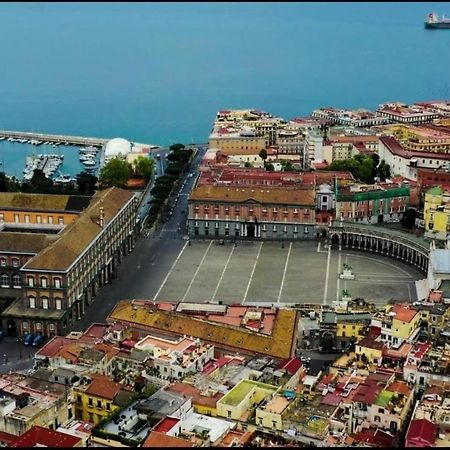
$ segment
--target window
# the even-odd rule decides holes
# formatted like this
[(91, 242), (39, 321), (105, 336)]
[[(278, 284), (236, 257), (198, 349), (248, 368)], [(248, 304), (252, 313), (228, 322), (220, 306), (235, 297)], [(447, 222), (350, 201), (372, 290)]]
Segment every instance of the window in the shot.
[(55, 331), (55, 325), (53, 324), (49, 324), (49, 330), (51, 331)]
[(277, 230), (277, 225), (273, 225), (273, 232), (276, 232)]
[(35, 327), (36, 331), (42, 331), (42, 324), (38, 322), (35, 324)]
[(30, 216), (29, 215), (25, 215), (25, 223), (29, 223), (30, 221)]
[(0, 221), (3, 222), (4, 220), (4, 214), (2, 213), (0, 213)]
[(381, 422), (381, 420), (380, 416), (375, 416), (374, 419), (375, 422)]
[(48, 222), (49, 224), (53, 224), (53, 216), (48, 216)]
[(42, 217), (39, 215), (37, 215), (36, 218), (36, 223), (38, 223), (38, 224), (42, 223)]
[(56, 309), (59, 310), (63, 309), (62, 308), (62, 303), (61, 299), (57, 298), (55, 300)]
[(102, 406), (101, 400), (97, 400), (97, 407), (99, 408), (103, 407)]
[(58, 223), (60, 224), (64, 224), (64, 217), (58, 217)]
[(18, 214), (14, 214), (14, 221), (15, 223), (19, 223), (19, 216)]
[(9, 285), (9, 276), (6, 274), (2, 274), (0, 277), (0, 282), (2, 287), (8, 287)]
[(106, 410), (109, 411), (110, 411), (111, 406), (109, 402), (107, 402), (106, 405)]
[(34, 287), (34, 278), (30, 277), (28, 279), (28, 286), (30, 287)]
[(30, 296), (29, 299), (29, 307), (33, 309), (36, 307), (35, 304), (35, 298), (34, 296)]
[(54, 284), (55, 288), (60, 288), (61, 286), (61, 280), (59, 278), (55, 278), (54, 280)]
[(22, 322), (22, 327), (24, 330), (28, 330), (29, 326), (29, 325), (27, 321), (23, 321), (25, 322)]
[(47, 286), (47, 278), (43, 277), (41, 279), (41, 286), (44, 288), (48, 287)]
[(12, 262), (13, 267), (19, 267), (19, 263), (20, 263), (19, 259), (15, 258), (14, 259), (13, 257)]
[(48, 309), (48, 298), (44, 297), (42, 297), (42, 308), (44, 309)]
[(89, 398), (88, 400), (88, 404), (89, 406), (93, 406), (93, 402), (92, 398)]
[(21, 279), (20, 275), (14, 275), (13, 278), (13, 287), (21, 287)]
[(82, 399), (81, 395), (77, 395), (77, 404), (80, 404), (81, 406)]
[(0, 261), (0, 266), (5, 267), (6, 267), (7, 263), (7, 262), (6, 258), (1, 258)]

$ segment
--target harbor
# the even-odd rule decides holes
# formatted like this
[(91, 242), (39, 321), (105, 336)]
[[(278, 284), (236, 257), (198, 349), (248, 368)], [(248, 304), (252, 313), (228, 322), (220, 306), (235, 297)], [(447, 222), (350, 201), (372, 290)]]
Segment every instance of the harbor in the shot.
[(0, 131), (0, 170), (17, 179), (27, 181), (32, 179), (35, 169), (41, 169), (46, 176), (55, 182), (68, 183), (75, 180), (78, 173), (85, 172), (97, 176), (105, 160), (105, 150), (110, 142), (114, 145), (126, 145), (122, 149), (124, 155), (133, 149), (147, 149), (147, 153), (159, 151), (159, 146), (130, 142), (120, 138), (112, 139), (103, 139), (97, 138), (22, 132), (18, 131)]
[(21, 180), (28, 181), (32, 178), (35, 169), (41, 169), (47, 177), (53, 179), (54, 182), (67, 183), (75, 180), (77, 175), (83, 171), (98, 176), (102, 160), (102, 150), (108, 139), (102, 139), (67, 136), (36, 134), (30, 134), (19, 132), (0, 132), (0, 171)]

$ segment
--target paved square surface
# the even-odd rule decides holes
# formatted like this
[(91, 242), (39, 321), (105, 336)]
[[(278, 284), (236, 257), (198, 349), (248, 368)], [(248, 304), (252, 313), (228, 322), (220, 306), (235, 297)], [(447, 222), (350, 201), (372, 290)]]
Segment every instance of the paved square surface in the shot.
[[(381, 255), (350, 250), (325, 249), (317, 242), (286, 242), (283, 247), (280, 242), (238, 242), (236, 248), (230, 241), (221, 246), (215, 241), (200, 241), (194, 240), (190, 246), (186, 244), (178, 255), (154, 296), (154, 300), (195, 302), (220, 301), (227, 304), (235, 303), (254, 304), (290, 304), (303, 303), (330, 304), (334, 300), (339, 300), (344, 289), (348, 290), (352, 298), (361, 297), (377, 304), (386, 304), (390, 299), (416, 301), (415, 280), (426, 277), (419, 270), (396, 260)], [(339, 275), (345, 262), (352, 265), (355, 280), (340, 280)]]

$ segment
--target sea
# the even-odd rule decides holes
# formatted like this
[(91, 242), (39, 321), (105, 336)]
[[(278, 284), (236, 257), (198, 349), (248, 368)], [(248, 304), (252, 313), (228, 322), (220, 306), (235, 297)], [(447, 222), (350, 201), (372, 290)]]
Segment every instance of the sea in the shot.
[[(137, 142), (166, 146), (177, 142), (190, 143), (207, 142), (215, 114), (219, 109), (254, 108), (265, 110), (288, 119), (309, 114), (316, 108), (326, 106), (375, 109), (379, 104), (389, 101), (409, 102), (450, 98), (450, 30), (426, 30), (423, 23), (429, 11), (450, 16), (450, 3), (414, 2), (403, 3), (389, 2), (354, 3), (338, 2), (309, 3), (255, 2), (81, 3), (2, 3), (0, 9), (0, 129), (111, 138), (120, 137)], [(0, 158), (7, 173), (20, 176), (26, 157), (34, 151), (23, 144), (1, 141)], [(76, 148), (64, 148), (75, 157), (65, 157), (63, 172), (74, 172), (80, 169)]]

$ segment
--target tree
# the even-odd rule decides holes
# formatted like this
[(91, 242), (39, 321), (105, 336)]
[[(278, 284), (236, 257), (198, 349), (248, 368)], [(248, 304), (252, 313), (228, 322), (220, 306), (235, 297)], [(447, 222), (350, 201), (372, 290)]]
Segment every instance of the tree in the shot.
[(283, 167), (283, 171), (296, 171), (296, 169), (292, 162), (288, 160), (283, 160), (282, 159), (281, 164)]
[(112, 186), (120, 187), (124, 187), (131, 176), (131, 168), (129, 163), (117, 157), (114, 157), (107, 163), (103, 167), (100, 172), (100, 181), (103, 186), (111, 187)]
[(148, 182), (151, 178), (154, 169), (155, 161), (152, 159), (140, 155), (135, 159), (134, 164), (134, 169), (135, 173), (142, 177)]
[(253, 166), (250, 162), (246, 161), (248, 162), (245, 162), (244, 167), (247, 168), (252, 168)]
[(273, 164), (272, 163), (268, 163), (265, 165), (266, 171), (274, 171), (275, 169)]
[(87, 195), (93, 195), (95, 191), (96, 185), (98, 180), (95, 176), (83, 171), (78, 174), (76, 178), (77, 180), (78, 190), (80, 194)]
[(391, 170), (390, 165), (386, 163), (384, 159), (380, 162), (378, 169), (378, 177), (379, 175), (381, 181), (384, 181), (391, 176)]
[(415, 225), (416, 217), (417, 217), (417, 213), (416, 209), (412, 208), (408, 208), (410, 209), (406, 210), (402, 219), (401, 222), (403, 226), (409, 229), (413, 229)]
[(29, 184), (30, 184), (31, 192), (46, 193), (50, 193), (53, 183), (52, 179), (46, 177), (46, 176), (42, 169), (35, 169), (32, 177)]
[(169, 147), (170, 151), (174, 151), (181, 150), (185, 149), (185, 145), (184, 145), (180, 143), (175, 143), (177, 144), (174, 144)]
[(264, 166), (266, 165), (266, 160), (268, 156), (267, 151), (266, 149), (262, 149), (259, 153), (259, 157), (263, 160)]

